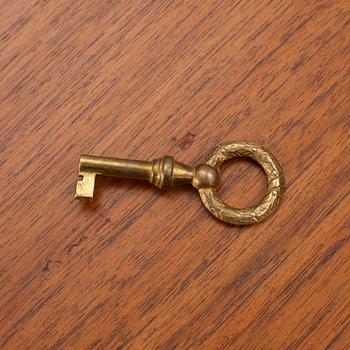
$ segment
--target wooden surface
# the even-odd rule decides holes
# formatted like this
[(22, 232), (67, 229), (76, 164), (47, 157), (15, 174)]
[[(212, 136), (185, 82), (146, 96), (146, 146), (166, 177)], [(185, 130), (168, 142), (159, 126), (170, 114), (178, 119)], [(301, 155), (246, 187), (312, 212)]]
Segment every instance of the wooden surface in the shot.
[[(283, 1), (200, 1), (2, 0), (0, 4), (0, 171), (1, 187), (0, 210), (0, 349), (341, 349), (350, 349), (349, 113), (350, 107), (350, 81), (349, 0)], [(194, 189), (182, 188), (161, 192), (145, 183), (103, 178), (97, 180), (96, 201), (86, 205), (73, 199), (79, 155), (84, 153), (141, 159), (152, 159), (168, 154), (185, 163), (195, 164), (217, 143), (232, 140), (248, 140), (260, 143), (273, 152), (280, 161), (285, 172), (287, 192), (279, 211), (263, 223), (246, 227), (235, 227), (221, 223), (206, 211)], [(223, 196), (231, 205), (244, 206), (257, 202), (264, 194), (265, 179), (261, 169), (249, 161), (232, 161), (224, 170)]]

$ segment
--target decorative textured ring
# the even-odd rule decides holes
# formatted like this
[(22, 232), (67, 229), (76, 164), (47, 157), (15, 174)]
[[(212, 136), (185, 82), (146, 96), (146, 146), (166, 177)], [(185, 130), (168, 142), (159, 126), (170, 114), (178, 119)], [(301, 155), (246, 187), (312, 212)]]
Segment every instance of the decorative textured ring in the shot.
[(275, 212), (281, 200), (284, 190), (284, 179), (281, 167), (275, 157), (261, 146), (247, 142), (241, 142), (230, 142), (221, 144), (208, 153), (203, 162), (213, 167), (219, 171), (220, 166), (226, 161), (235, 157), (247, 157), (252, 159), (259, 163), (265, 172), (267, 177), (268, 187), (266, 195), (260, 204), (252, 207), (239, 209), (231, 207), (224, 202), (219, 196), (215, 189), (208, 187), (199, 189), (199, 193), (202, 201), (208, 210), (219, 219), (225, 222), (237, 225), (246, 225), (258, 222)]

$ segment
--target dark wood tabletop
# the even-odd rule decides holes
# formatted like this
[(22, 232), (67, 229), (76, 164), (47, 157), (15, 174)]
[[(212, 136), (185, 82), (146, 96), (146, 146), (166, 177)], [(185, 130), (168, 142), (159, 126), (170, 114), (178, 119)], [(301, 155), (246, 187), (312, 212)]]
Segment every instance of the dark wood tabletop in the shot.
[[(348, 1), (299, 0), (293, 1), (204, 0), (200, 1), (154, 0), (117, 1), (103, 0), (0, 0), (0, 349), (142, 349), (289, 349), (350, 349), (350, 223), (349, 218), (350, 136), (350, 6)], [(273, 153), (280, 162), (285, 174), (286, 192), (279, 210), (260, 224), (234, 226), (220, 222), (205, 209), (195, 189), (188, 186), (162, 191), (145, 182), (97, 176), (94, 202), (82, 202), (74, 199), (79, 157), (82, 153), (152, 161), (167, 154), (186, 164), (197, 164), (216, 144), (245, 139), (260, 144)], [(223, 168), (221, 195), (231, 206), (246, 207), (258, 203), (266, 192), (266, 180), (262, 169), (252, 161), (237, 158)]]

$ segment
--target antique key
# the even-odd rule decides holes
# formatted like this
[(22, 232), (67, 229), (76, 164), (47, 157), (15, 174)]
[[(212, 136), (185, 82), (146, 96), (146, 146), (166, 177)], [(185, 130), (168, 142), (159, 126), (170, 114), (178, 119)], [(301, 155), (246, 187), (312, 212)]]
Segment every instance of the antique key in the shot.
[[(238, 225), (246, 225), (261, 221), (276, 211), (284, 191), (284, 179), (282, 169), (274, 156), (262, 147), (248, 142), (239, 141), (235, 142), (229, 142), (221, 144), (208, 153), (201, 163), (193, 167), (185, 165), (174, 160), (170, 155), (151, 161), (143, 161), (84, 155), (80, 157), (78, 176), (82, 177), (77, 183), (75, 197), (79, 199), (85, 198), (92, 199), (93, 195), (96, 175), (100, 175), (145, 180), (163, 190), (177, 185), (190, 184), (199, 191), (200, 198), (208, 210), (219, 219), (225, 222)], [(267, 193), (261, 203), (252, 207), (239, 209), (228, 206), (219, 196), (217, 192), (221, 180), (220, 167), (225, 161), (235, 157), (248, 157), (259, 163), (266, 173), (268, 185)]]

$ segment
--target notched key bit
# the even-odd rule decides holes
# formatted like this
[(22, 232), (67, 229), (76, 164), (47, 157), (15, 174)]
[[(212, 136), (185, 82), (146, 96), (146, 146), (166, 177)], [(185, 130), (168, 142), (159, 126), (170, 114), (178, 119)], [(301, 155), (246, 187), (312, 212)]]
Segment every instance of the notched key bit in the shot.
[(82, 179), (77, 181), (76, 189), (75, 198), (82, 199), (86, 198), (87, 199), (93, 199), (95, 181), (96, 175), (95, 173), (83, 172), (79, 172), (79, 175)]
[[(93, 199), (96, 175), (110, 176), (124, 178), (129, 178), (148, 181), (162, 190), (179, 185), (190, 184), (198, 190), (202, 201), (208, 210), (219, 219), (228, 223), (242, 225), (254, 223), (262, 220), (276, 210), (284, 191), (284, 180), (282, 170), (278, 162), (273, 155), (260, 146), (247, 142), (240, 141), (221, 144), (211, 151), (200, 164), (191, 167), (176, 161), (170, 155), (151, 161), (144, 161), (84, 155), (80, 157), (78, 174), (80, 178), (77, 183), (75, 197), (79, 199)], [(254, 207), (240, 209), (232, 208), (222, 201), (217, 192), (221, 179), (219, 168), (223, 162), (234, 157), (248, 157), (253, 159), (261, 165), (267, 175), (268, 189), (266, 196), (260, 204)]]

